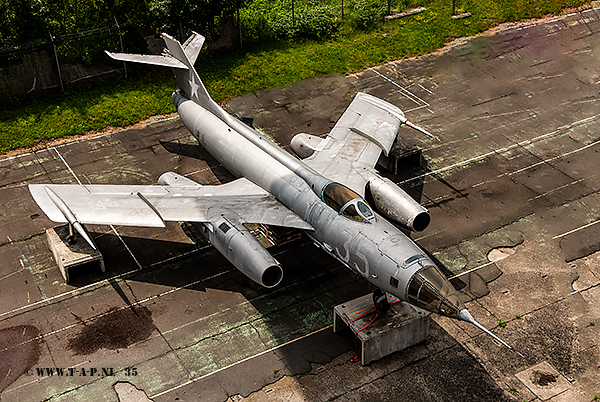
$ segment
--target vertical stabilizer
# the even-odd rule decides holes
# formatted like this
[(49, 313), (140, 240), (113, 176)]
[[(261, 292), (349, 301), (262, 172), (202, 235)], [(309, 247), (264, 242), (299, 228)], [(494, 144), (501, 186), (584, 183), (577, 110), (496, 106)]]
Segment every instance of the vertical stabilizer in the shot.
[(172, 68), (180, 90), (184, 92), (187, 97), (204, 108), (208, 110), (221, 119), (225, 121), (230, 121), (231, 117), (213, 101), (193, 66), (197, 58), (205, 39), (203, 36), (194, 32), (182, 46), (176, 39), (167, 34), (163, 33), (162, 36), (168, 49), (163, 55), (137, 55), (121, 53), (115, 53), (105, 52), (112, 58), (116, 60), (164, 66)]
[(204, 43), (205, 39), (203, 36), (193, 31), (192, 34), (186, 41), (183, 45), (183, 48), (190, 61), (193, 66)]
[[(187, 66), (188, 70), (178, 69), (173, 69), (174, 74), (180, 89), (193, 101), (214, 114), (219, 118), (228, 120), (229, 116), (212, 100), (199, 76), (194, 68), (192, 61), (182, 46), (176, 39), (163, 32), (162, 36), (167, 46), (169, 54)], [(204, 38), (196, 33), (196, 37), (192, 37), (186, 42), (187, 48), (195, 61), (199, 52), (198, 43), (200, 46), (204, 42)]]

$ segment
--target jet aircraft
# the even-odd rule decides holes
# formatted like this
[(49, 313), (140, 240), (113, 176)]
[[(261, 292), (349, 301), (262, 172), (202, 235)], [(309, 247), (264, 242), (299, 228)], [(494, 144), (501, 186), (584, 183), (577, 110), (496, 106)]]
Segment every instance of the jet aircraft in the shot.
[[(220, 185), (201, 185), (177, 173), (169, 172), (162, 174), (156, 185), (80, 185), (36, 184), (28, 185), (32, 196), (51, 221), (71, 224), (94, 249), (94, 244), (81, 224), (127, 225), (149, 227), (164, 227), (166, 221), (188, 221), (202, 223), (202, 234), (238, 269), (254, 281), (270, 289), (281, 282), (283, 271), (280, 264), (246, 228), (245, 223), (256, 223), (301, 229), (317, 246), (380, 289), (402, 300), (431, 312), (472, 323), (509, 348), (507, 344), (474, 320), (454, 288), (432, 260), (392, 222), (417, 232), (425, 230), (430, 222), (429, 212), (391, 181), (376, 172), (375, 165), (382, 151), (387, 156), (402, 124), (431, 135), (408, 120), (400, 109), (385, 101), (365, 93), (358, 93), (326, 138), (297, 133), (290, 146), (299, 158), (287, 152), (243, 122), (225, 112), (210, 96), (193, 67), (205, 38), (194, 32), (183, 45), (167, 34), (162, 34), (167, 47), (162, 55), (140, 55), (106, 52), (110, 57), (117, 60), (172, 67), (179, 87), (172, 95), (176, 109), (184, 124), (204, 148), (239, 179)], [(368, 194), (374, 205), (364, 200)]]

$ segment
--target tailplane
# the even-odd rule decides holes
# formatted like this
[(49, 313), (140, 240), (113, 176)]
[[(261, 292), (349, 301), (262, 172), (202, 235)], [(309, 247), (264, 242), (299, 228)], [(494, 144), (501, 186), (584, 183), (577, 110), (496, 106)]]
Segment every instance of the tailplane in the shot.
[(182, 46), (176, 39), (167, 34), (163, 33), (162, 36), (167, 47), (162, 55), (144, 55), (121, 53), (113, 53), (106, 51), (109, 57), (121, 61), (162, 66), (172, 68), (180, 90), (184, 92), (188, 98), (219, 117), (227, 119), (229, 116), (212, 100), (199, 76), (194, 68), (194, 64), (205, 40), (203, 36), (197, 33), (193, 32), (192, 36), (190, 36)]

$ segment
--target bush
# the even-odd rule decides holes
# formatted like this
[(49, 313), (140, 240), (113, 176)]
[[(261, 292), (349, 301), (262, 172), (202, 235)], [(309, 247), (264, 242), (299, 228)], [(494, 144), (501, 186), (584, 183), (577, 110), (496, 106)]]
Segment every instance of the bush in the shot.
[(353, 5), (350, 16), (352, 26), (357, 29), (364, 30), (370, 30), (381, 24), (382, 24), (384, 16), (387, 10), (384, 2), (375, 0), (357, 0)]
[(296, 8), (294, 19), (292, 19), (291, 10), (282, 10), (271, 15), (270, 18), (254, 18), (253, 20), (245, 22), (242, 31), (250, 34), (247, 40), (255, 41), (267, 39), (280, 40), (317, 39), (326, 39), (335, 35), (339, 30), (340, 22), (336, 15), (335, 9), (331, 6), (321, 6)]

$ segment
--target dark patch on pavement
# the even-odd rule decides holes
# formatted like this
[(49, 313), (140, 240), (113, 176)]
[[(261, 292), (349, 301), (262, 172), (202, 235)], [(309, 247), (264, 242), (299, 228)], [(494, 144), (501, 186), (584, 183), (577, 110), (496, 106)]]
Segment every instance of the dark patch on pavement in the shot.
[(27, 325), (22, 325), (0, 330), (0, 393), (36, 364), (40, 353), (39, 349), (40, 339), (38, 339), (40, 332), (35, 326)]
[[(454, 287), (459, 291), (467, 294), (473, 298), (480, 298), (490, 293), (489, 289), (487, 285), (502, 275), (502, 272), (494, 262), (492, 264), (482, 267), (474, 271), (453, 279), (451, 281)], [(463, 298), (463, 301), (468, 301)]]
[(489, 353), (487, 357), (492, 365), (507, 374), (511, 373), (515, 374), (545, 360), (560, 373), (564, 375), (572, 375), (578, 368), (577, 354), (579, 333), (573, 319), (576, 313), (566, 300), (533, 312), (511, 322), (512, 327), (509, 331), (505, 328), (498, 328), (494, 331), (499, 337), (515, 347), (525, 358), (514, 359), (514, 353), (508, 349), (493, 345), (494, 340), (489, 337), (482, 336), (474, 338), (474, 342), (482, 349), (497, 348), (497, 353)]
[(600, 250), (600, 225), (592, 225), (562, 237), (560, 241), (560, 246), (564, 254), (566, 263), (589, 255)]
[(532, 374), (532, 378), (531, 379), (532, 383), (536, 384), (540, 386), (548, 386), (552, 384), (550, 383), (556, 383), (558, 378), (558, 375), (542, 371), (535, 370)]
[[(457, 345), (428, 358), (416, 362), (367, 384), (353, 392), (357, 400), (404, 401), (424, 402), (437, 401), (459, 401), (463, 402), (474, 401), (517, 401), (514, 397), (501, 389), (481, 364), (465, 349)], [(478, 384), (475, 390), (473, 384)]]
[(84, 325), (82, 331), (76, 336), (68, 340), (68, 348), (80, 355), (84, 354), (87, 355), (91, 354), (102, 348), (109, 349), (116, 349), (125, 348), (133, 344), (147, 339), (151, 334), (155, 328), (151, 316), (151, 312), (145, 307), (138, 306), (124, 309), (114, 308), (103, 314), (98, 318), (82, 323)]

